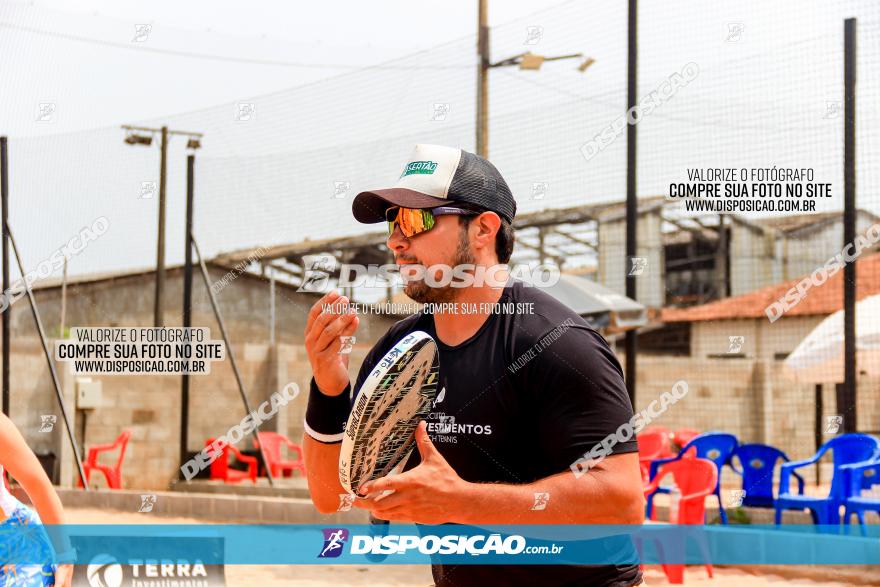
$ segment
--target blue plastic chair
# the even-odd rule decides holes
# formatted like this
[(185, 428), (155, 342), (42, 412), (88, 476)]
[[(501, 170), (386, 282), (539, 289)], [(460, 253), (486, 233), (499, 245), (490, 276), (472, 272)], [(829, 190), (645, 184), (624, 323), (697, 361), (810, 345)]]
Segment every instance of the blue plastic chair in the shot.
[[(779, 494), (775, 503), (775, 525), (781, 524), (782, 511), (788, 509), (810, 511), (815, 524), (830, 525), (840, 524), (840, 506), (844, 504), (849, 489), (847, 470), (842, 468), (846, 465), (857, 464), (877, 459), (880, 455), (880, 440), (866, 434), (850, 433), (833, 438), (821, 446), (818, 452), (809, 459), (782, 464), (780, 472)], [(828, 497), (818, 497), (794, 494), (790, 492), (790, 479), (795, 469), (817, 463), (829, 449), (833, 454), (833, 473), (830, 491)]]
[[(650, 468), (650, 482), (655, 477), (659, 468), (664, 464), (686, 458), (685, 455), (694, 456), (712, 461), (718, 469), (718, 477), (713, 493), (718, 498), (719, 512), (722, 524), (728, 524), (727, 514), (724, 510), (720, 494), (720, 483), (722, 466), (729, 463), (730, 457), (739, 443), (736, 437), (730, 433), (708, 432), (695, 437), (683, 447), (677, 456), (665, 459), (658, 459), (652, 462)], [(647, 498), (647, 516), (651, 516), (653, 504), (653, 494)], [(661, 487), (655, 493), (668, 493), (669, 489)]]
[[(742, 502), (743, 506), (770, 508), (774, 507), (774, 473), (777, 462), (782, 459), (783, 463), (791, 462), (786, 454), (778, 448), (763, 444), (754, 443), (739, 445), (733, 452), (730, 465), (733, 470), (744, 478), (742, 487), (745, 493)], [(805, 482), (799, 474), (793, 473), (798, 483), (798, 493), (803, 494)], [(734, 465), (737, 460), (741, 466), (740, 470)]]
[(849, 526), (852, 513), (856, 515), (860, 524), (864, 529), (865, 523), (864, 511), (873, 511), (880, 515), (880, 497), (861, 497), (861, 489), (869, 489), (874, 485), (880, 484), (880, 459), (872, 462), (843, 466), (849, 481), (845, 507), (844, 524)]

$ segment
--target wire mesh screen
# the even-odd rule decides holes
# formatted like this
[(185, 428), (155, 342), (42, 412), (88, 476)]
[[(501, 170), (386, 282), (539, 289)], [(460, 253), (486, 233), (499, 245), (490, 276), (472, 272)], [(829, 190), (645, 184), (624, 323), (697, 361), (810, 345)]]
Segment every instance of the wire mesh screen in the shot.
[[(740, 440), (777, 444), (796, 458), (813, 452), (817, 423), (815, 384), (823, 384), (822, 434), (828, 438), (840, 413), (832, 380), (797, 382), (788, 376), (783, 363), (821, 321), (843, 308), (842, 271), (835, 272), (772, 321), (766, 309), (843, 249), (843, 17), (857, 16), (857, 232), (864, 235), (880, 218), (880, 7), (871, 2), (803, 4), (791, 1), (694, 8), (690, 3), (640, 2), (638, 96), (652, 104), (638, 119), (639, 258), (647, 260), (638, 273), (638, 300), (649, 307), (650, 323), (640, 330), (637, 410), (684, 378), (690, 390), (682, 404), (664, 414), (657, 425), (735, 432)], [(205, 258), (245, 249), (353, 236), (383, 228), (359, 225), (351, 215), (352, 198), (361, 190), (393, 183), (414, 143), (433, 143), (475, 150), (477, 40), (475, 34), (408, 56), (305, 85), (183, 113), (125, 123), (204, 134), (196, 154), (195, 231)], [(513, 189), (521, 220), (514, 262), (551, 262), (621, 293), (634, 261), (625, 258), (623, 202), (626, 189), (627, 13), (625, 3), (571, 2), (555, 5), (491, 28), (489, 86), (488, 155)], [(11, 225), (18, 237), (25, 267), (36, 267), (96, 219), (106, 218), (107, 231), (68, 260), (70, 275), (150, 269), (156, 256), (159, 147), (125, 144), (126, 132), (117, 126), (59, 135), (9, 138)], [(811, 169), (812, 184), (830, 184), (831, 197), (796, 198), (797, 208), (786, 211), (698, 211), (693, 199), (669, 198), (670, 184), (691, 183), (689, 172), (714, 169)], [(186, 136), (169, 139), (167, 183), (167, 264), (178, 265), (184, 258)], [(880, 356), (860, 350), (857, 427), (864, 431), (880, 431)], [(880, 294), (880, 271), (872, 242), (858, 258), (858, 299)], [(501, 66), (502, 60), (528, 52), (548, 57), (581, 54), (579, 58), (546, 61), (538, 71)], [(858, 318), (858, 331), (866, 336), (880, 328), (880, 316), (865, 310)], [(58, 279), (62, 269), (54, 265), (43, 278)], [(578, 218), (553, 211), (580, 209)]]

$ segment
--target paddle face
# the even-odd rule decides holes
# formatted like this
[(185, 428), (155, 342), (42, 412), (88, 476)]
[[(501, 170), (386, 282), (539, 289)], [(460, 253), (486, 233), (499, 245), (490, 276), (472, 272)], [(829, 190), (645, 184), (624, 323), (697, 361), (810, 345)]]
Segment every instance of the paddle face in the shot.
[(439, 370), (439, 357), (435, 341), (427, 333), (416, 331), (406, 336), (387, 353), (363, 383), (347, 422), (340, 452), (339, 469), (340, 484), (353, 494), (361, 484), (391, 474), (404, 464), (414, 446), (414, 433), (419, 421), (427, 417), (436, 394)]

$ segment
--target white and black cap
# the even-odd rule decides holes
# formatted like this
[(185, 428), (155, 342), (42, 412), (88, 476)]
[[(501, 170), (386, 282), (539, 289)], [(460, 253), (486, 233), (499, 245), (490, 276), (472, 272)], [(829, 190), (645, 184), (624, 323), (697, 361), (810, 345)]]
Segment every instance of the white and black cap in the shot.
[(492, 163), (478, 155), (455, 148), (434, 145), (418, 144), (414, 149), (394, 187), (361, 192), (354, 198), (352, 209), (355, 218), (361, 223), (375, 223), (385, 221), (385, 212), (389, 207), (428, 208), (466, 204), (466, 208), (493, 211), (512, 224), (516, 211), (516, 203), (506, 182)]

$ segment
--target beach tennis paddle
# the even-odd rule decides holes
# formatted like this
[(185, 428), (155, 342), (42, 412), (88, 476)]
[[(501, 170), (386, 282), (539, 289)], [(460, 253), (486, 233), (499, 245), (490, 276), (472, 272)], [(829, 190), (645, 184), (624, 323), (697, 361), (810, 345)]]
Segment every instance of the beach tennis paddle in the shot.
[(343, 488), (354, 494), (363, 483), (399, 472), (415, 446), (414, 433), (419, 421), (427, 417), (436, 395), (439, 376), (439, 357), (436, 343), (430, 335), (421, 331), (414, 331), (395, 344), (379, 362), (363, 383), (356, 397), (354, 405), (346, 424), (339, 458), (339, 479)]

